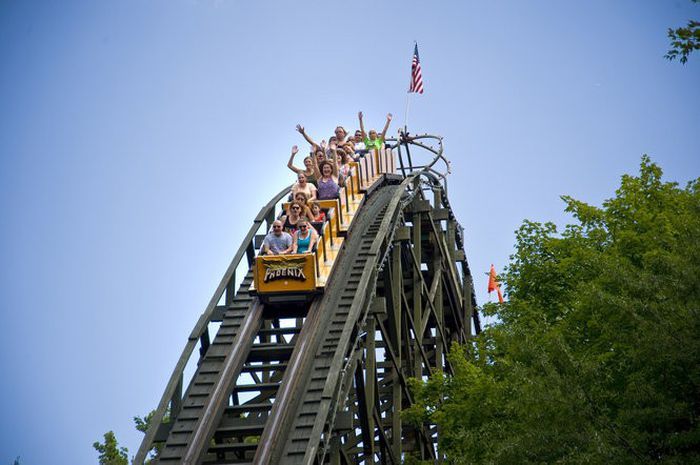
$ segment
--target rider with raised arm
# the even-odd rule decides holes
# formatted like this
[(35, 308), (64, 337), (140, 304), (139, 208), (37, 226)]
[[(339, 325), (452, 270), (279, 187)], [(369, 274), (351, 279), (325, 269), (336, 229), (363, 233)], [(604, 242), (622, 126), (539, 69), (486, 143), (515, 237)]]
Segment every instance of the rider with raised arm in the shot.
[(311, 156), (304, 157), (304, 161), (305, 169), (303, 170), (293, 165), (294, 158), (298, 151), (298, 146), (294, 145), (291, 151), (291, 155), (287, 165), (289, 169), (297, 174), (303, 173), (306, 177), (307, 182), (315, 184), (316, 179), (314, 174), (312, 158)]
[(326, 145), (324, 140), (319, 144), (314, 141), (305, 131), (304, 127), (297, 123), (296, 129), (312, 147), (315, 153), (319, 148), (324, 150), (326, 157), (330, 157), (330, 145), (334, 144), (337, 146), (342, 146), (347, 143), (347, 131), (341, 126), (337, 126), (334, 132), (334, 135), (329, 138), (328, 145)]
[(375, 130), (369, 130), (369, 137), (365, 131), (363, 121), (363, 113), (360, 111), (358, 114), (360, 129), (362, 136), (366, 149), (380, 149), (384, 143), (386, 137), (386, 133), (388, 129), (393, 116), (391, 113), (388, 113), (386, 123), (381, 134), (379, 136)]
[(339, 191), (338, 169), (337, 162), (337, 151), (335, 143), (333, 143), (328, 145), (331, 152), (331, 157), (319, 164), (314, 158), (314, 166), (315, 174), (317, 177), (317, 184), (318, 188), (317, 193), (317, 198), (320, 200), (338, 199)]
[(322, 146), (317, 143), (312, 139), (310, 137), (305, 131), (304, 127), (297, 123), (296, 128), (296, 129), (312, 147), (315, 151), (318, 148), (323, 148)]

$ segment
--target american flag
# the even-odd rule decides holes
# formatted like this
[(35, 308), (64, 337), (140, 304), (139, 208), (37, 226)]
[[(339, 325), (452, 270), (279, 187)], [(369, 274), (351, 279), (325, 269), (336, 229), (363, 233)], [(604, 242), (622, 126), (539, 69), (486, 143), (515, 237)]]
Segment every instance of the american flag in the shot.
[(417, 44), (416, 42), (413, 56), (411, 70), (411, 80), (409, 89), (408, 93), (412, 92), (422, 94), (423, 92), (422, 72), (418, 52)]

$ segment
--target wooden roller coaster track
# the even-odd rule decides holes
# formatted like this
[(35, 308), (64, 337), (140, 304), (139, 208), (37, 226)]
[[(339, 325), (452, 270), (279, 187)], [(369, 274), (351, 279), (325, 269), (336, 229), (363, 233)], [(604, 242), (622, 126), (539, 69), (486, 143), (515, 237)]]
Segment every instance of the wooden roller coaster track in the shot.
[[(451, 210), (446, 191), (447, 159), (443, 156), (441, 137), (426, 135), (410, 138), (401, 133), (398, 140), (387, 141), (386, 153), (398, 159), (398, 165), (373, 163), (371, 176), (365, 172), (361, 203), (350, 223), (323, 292), (304, 304), (298, 302), (265, 304), (251, 289), (260, 233), (268, 231), (279, 205), (289, 192), (287, 187), (261, 209), (210, 301), (189, 336), (133, 463), (236, 464), (400, 464), (407, 453), (425, 460), (440, 460), (437, 444), (438, 431), (429, 424), (420, 429), (402, 422), (401, 411), (413, 402), (407, 379), (425, 377), (435, 370), (452, 371), (445, 355), (453, 342), (463, 343), (480, 328), (470, 271), (465, 254), (462, 229)], [(416, 149), (430, 157), (427, 164), (413, 165)]]

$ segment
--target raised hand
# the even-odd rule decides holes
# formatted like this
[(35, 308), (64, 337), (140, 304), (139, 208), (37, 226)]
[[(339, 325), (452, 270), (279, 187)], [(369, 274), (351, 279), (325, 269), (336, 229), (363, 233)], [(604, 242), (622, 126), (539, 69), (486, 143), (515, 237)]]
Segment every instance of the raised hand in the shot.
[(363, 113), (364, 112), (360, 111), (358, 113), (358, 118), (361, 119), (363, 118)]
[(298, 154), (298, 146), (296, 145), (295, 144), (292, 148), (292, 152), (291, 150), (292, 155), (296, 155), (297, 152)]
[(296, 127), (296, 129), (299, 133), (304, 134), (304, 127), (299, 124), (297, 124)]
[(392, 120), (393, 116), (391, 113), (388, 113), (387, 116), (387, 120), (390, 121)]

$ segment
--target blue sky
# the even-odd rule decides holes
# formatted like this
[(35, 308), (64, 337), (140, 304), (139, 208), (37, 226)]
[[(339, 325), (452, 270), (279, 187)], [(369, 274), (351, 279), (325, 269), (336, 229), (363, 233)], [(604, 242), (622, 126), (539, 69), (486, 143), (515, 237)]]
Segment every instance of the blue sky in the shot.
[(0, 464), (21, 456), (23, 464), (90, 464), (98, 461), (91, 444), (111, 428), (133, 455), (141, 439), (130, 418), (154, 408), (191, 329), (207, 303), (258, 209), (292, 177), (285, 166), (291, 145), (303, 143), (293, 127), (301, 122), (315, 139), (327, 138), (338, 123), (355, 129), (357, 110), (364, 110), (368, 126), (380, 126), (387, 111), (395, 114), (392, 134), (403, 121), (413, 41), (419, 42), (426, 94), (412, 97), (408, 129), (445, 136), (446, 155), (451, 159), (450, 200), (466, 232), (467, 250), (481, 303), (487, 300), (485, 273), (492, 262), (501, 270), (512, 252), (514, 233), (523, 219), (567, 222), (559, 196), (565, 194), (597, 204), (612, 195), (622, 174), (636, 171), (643, 152), (663, 166), (667, 179), (685, 182), (699, 175), (700, 55), (692, 56), (686, 66), (662, 59), (667, 48), (666, 29), (700, 16), (700, 7), (688, 1), (594, 1), (394, 2), (298, 2), (294, 3), (178, 0), (41, 2), (6, 0), (0, 6), (0, 202), (3, 221), (0, 233), (0, 324), (5, 334), (0, 340)]

